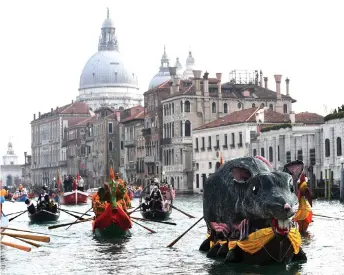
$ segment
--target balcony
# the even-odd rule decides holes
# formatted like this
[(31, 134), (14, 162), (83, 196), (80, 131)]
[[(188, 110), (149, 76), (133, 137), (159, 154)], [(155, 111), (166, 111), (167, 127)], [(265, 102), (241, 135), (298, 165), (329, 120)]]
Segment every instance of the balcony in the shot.
[(145, 128), (147, 129), (142, 129), (142, 136), (147, 137), (151, 136), (151, 128)]
[(172, 143), (175, 144), (192, 144), (192, 137), (175, 137), (172, 139)]
[(163, 139), (162, 140), (162, 145), (167, 145), (172, 144), (172, 139), (170, 138), (165, 138)]
[(124, 146), (127, 147), (135, 147), (135, 140), (133, 139), (129, 140), (125, 140), (124, 142)]
[(167, 165), (169, 166), (164, 166), (163, 168), (165, 172), (172, 172), (170, 173), (179, 172), (183, 172), (183, 168), (184, 169), (183, 165)]
[(136, 170), (136, 164), (134, 163), (128, 163), (130, 164), (125, 164), (125, 170)]
[(146, 163), (155, 163), (156, 159), (156, 157), (154, 156), (145, 156), (144, 161)]
[(59, 162), (59, 166), (64, 167), (68, 166), (67, 165), (67, 160), (60, 160)]

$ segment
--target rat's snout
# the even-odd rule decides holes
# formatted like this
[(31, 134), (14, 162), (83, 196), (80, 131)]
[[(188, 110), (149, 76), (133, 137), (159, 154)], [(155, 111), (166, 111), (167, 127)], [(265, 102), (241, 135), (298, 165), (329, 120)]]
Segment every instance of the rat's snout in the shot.
[(287, 212), (291, 210), (291, 207), (287, 202), (284, 206), (284, 210)]

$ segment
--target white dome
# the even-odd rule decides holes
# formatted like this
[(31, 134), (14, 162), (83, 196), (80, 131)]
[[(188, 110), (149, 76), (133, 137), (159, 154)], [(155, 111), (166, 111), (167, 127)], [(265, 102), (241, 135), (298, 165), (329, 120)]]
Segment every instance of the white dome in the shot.
[(134, 73), (127, 68), (122, 60), (120, 53), (117, 51), (99, 51), (92, 56), (87, 62), (83, 70), (80, 78), (80, 82), (79, 89), (91, 88), (104, 87), (129, 87), (138, 88), (138, 84), (137, 77)]
[(161, 71), (155, 75), (151, 80), (149, 84), (149, 90), (154, 88), (167, 81), (171, 79), (169, 71), (161, 72)]

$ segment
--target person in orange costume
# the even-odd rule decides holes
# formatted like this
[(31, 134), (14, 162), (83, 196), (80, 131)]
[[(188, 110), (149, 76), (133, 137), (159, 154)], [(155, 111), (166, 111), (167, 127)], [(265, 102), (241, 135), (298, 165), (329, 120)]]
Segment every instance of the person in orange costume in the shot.
[(307, 183), (307, 179), (304, 174), (302, 174), (299, 180), (298, 185), (298, 192), (299, 208), (294, 217), (293, 220), (297, 222), (299, 226), (299, 230), (301, 234), (307, 231), (309, 225), (312, 221), (312, 197), (310, 189), (308, 187)]

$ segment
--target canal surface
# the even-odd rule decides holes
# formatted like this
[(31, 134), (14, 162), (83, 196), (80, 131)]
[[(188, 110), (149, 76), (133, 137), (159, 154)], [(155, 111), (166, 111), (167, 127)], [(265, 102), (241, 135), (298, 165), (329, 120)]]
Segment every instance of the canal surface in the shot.
[[(61, 237), (51, 237), (50, 243), (43, 244), (40, 248), (33, 247), (29, 253), (7, 247), (1, 246), (1, 274), (5, 275), (52, 274), (178, 274), (248, 274), (252, 275), (265, 274), (344, 274), (344, 237), (343, 233), (344, 221), (317, 217), (313, 217), (314, 222), (309, 226), (309, 236), (303, 239), (303, 248), (307, 255), (308, 259), (307, 263), (294, 264), (287, 268), (283, 266), (269, 266), (265, 267), (247, 266), (240, 264), (225, 265), (222, 261), (217, 261), (206, 258), (206, 255), (198, 250), (206, 234), (205, 222), (203, 220), (199, 223), (171, 248), (166, 248), (167, 245), (179, 236), (202, 216), (202, 197), (197, 195), (190, 196), (177, 196), (174, 205), (197, 218), (191, 219), (174, 210), (170, 220), (178, 224), (175, 226), (144, 222), (139, 222), (156, 231), (156, 234), (151, 234), (144, 229), (134, 224), (132, 230), (132, 236), (123, 240), (102, 240), (94, 238), (91, 231), (91, 221), (75, 225), (65, 231), (65, 227), (52, 230), (47, 229), (47, 225), (31, 225), (26, 214), (19, 217), (10, 223), (11, 227), (60, 235)], [(315, 214), (319, 214), (344, 218), (344, 206), (338, 202), (314, 201), (313, 206)], [(3, 207), (5, 213), (11, 213), (26, 209), (24, 203), (14, 203), (6, 202)], [(90, 206), (89, 205), (77, 206), (61, 206), (64, 208), (84, 213)], [(58, 223), (73, 222), (74, 218), (62, 212)], [(134, 199), (133, 206), (138, 205), (138, 199)], [(134, 216), (140, 217), (140, 213), (135, 213)]]

